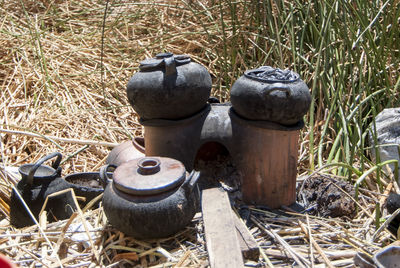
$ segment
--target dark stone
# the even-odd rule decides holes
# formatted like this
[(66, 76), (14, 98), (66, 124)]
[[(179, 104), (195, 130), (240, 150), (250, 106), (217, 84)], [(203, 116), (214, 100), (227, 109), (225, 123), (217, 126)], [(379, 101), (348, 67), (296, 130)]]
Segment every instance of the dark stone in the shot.
[[(390, 193), (387, 199), (386, 203), (386, 207), (389, 214), (393, 214), (396, 210), (400, 208), (400, 195), (395, 193)], [(397, 232), (400, 226), (400, 214), (399, 214), (390, 222), (388, 227), (389, 231), (397, 237)]]

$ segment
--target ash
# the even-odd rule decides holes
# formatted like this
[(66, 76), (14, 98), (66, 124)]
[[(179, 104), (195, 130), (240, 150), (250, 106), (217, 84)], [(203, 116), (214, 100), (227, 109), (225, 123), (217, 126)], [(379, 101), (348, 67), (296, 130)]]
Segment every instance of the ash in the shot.
[(258, 78), (260, 78), (267, 81), (287, 81), (296, 80), (299, 78), (298, 75), (293, 72), (289, 70), (283, 70), (279, 68), (273, 68), (269, 66), (263, 66), (248, 74), (251, 76), (254, 76)]
[(79, 186), (82, 186), (92, 188), (103, 188), (99, 181), (95, 180), (88, 180), (84, 178), (73, 178), (75, 179), (71, 179), (70, 182)]
[(200, 159), (196, 161), (195, 166), (195, 170), (201, 171), (201, 176), (198, 183), (199, 187), (201, 190), (214, 187), (222, 187), (226, 191), (227, 191), (231, 199), (241, 199), (241, 194), (240, 190), (242, 177), (240, 173), (238, 172), (229, 155), (218, 155), (212, 160), (206, 160)]

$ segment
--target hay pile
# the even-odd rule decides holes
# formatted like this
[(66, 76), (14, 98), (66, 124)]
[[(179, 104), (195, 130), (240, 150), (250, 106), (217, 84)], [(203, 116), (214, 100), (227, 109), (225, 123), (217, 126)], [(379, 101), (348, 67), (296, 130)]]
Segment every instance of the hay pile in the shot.
[[(215, 76), (213, 93), (223, 100), (227, 99), (227, 94), (218, 77), (218, 50), (221, 46), (218, 35), (213, 42), (204, 38), (204, 27), (209, 29), (208, 34), (213, 35), (214, 25), (204, 20), (205, 26), (200, 23), (202, 17), (211, 16), (205, 8), (197, 12), (200, 19), (194, 17), (190, 8), (198, 8), (189, 2), (173, 1), (158, 2), (154, 4), (115, 2), (110, 6), (105, 20), (103, 57), (101, 52), (102, 29), (105, 5), (100, 2), (91, 0), (77, 1), (12, 1), (4, 1), (0, 7), (1, 22), (0, 27), (0, 135), (1, 139), (0, 184), (0, 251), (20, 266), (69, 267), (204, 267), (208, 265), (201, 215), (195, 217), (191, 226), (174, 237), (153, 241), (138, 241), (119, 232), (108, 225), (101, 207), (97, 209), (89, 208), (73, 215), (71, 219), (48, 224), (43, 218), (39, 225), (18, 229), (9, 225), (9, 213), (10, 191), (18, 180), (12, 169), (26, 163), (31, 163), (52, 152), (59, 151), (64, 155), (63, 174), (85, 171), (96, 171), (102, 166), (112, 147), (134, 136), (142, 135), (143, 130), (125, 95), (125, 86), (141, 60), (164, 50), (180, 54), (188, 54), (208, 68), (211, 74)], [(263, 208), (245, 207), (249, 228), (263, 252), (258, 262), (247, 261), (248, 266), (283, 266), (292, 265), (305, 267), (338, 266), (351, 267), (354, 254), (359, 251), (371, 254), (390, 242), (390, 234), (385, 230), (377, 231), (374, 222), (375, 200), (381, 200), (380, 204), (384, 204), (385, 196), (366, 189), (359, 196), (359, 210), (354, 219), (332, 219), (287, 212), (283, 215)], [(306, 166), (304, 158), (307, 153), (302, 145), (299, 166)], [(393, 186), (388, 178), (385, 184), (387, 192)]]

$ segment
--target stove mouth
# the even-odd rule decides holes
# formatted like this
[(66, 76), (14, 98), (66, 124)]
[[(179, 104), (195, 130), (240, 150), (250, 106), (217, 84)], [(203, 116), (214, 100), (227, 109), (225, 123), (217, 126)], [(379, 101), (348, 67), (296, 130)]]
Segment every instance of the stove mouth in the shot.
[(200, 147), (197, 153), (194, 164), (194, 169), (201, 172), (201, 176), (198, 182), (200, 189), (204, 189), (216, 187), (221, 187), (229, 193), (240, 192), (240, 189), (242, 177), (232, 160), (232, 157), (226, 147), (217, 142), (207, 142)]
[(198, 161), (213, 161), (217, 160), (218, 156), (226, 156), (224, 157), (230, 156), (230, 154), (226, 147), (221, 144), (222, 143), (212, 141), (211, 142), (207, 142), (200, 147), (197, 152), (197, 154), (195, 158), (195, 166)]

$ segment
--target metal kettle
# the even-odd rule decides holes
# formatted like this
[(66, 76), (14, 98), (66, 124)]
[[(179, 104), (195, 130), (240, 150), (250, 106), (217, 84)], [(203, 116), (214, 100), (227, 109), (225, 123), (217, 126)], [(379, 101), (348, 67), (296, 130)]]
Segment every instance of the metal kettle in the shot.
[[(12, 189), (10, 208), (10, 223), (19, 228), (35, 224), (20, 198), (21, 197), (28, 206), (33, 215), (37, 220), (47, 196), (53, 193), (55, 193), (72, 187), (65, 180), (61, 178), (61, 169), (60, 164), (62, 156), (60, 152), (55, 152), (40, 159), (34, 164), (25, 164), (19, 167), (19, 171), (22, 177), (16, 187)], [(49, 221), (54, 221), (69, 218), (76, 208), (71, 192), (67, 192), (51, 197), (45, 209), (50, 214)], [(45, 161), (56, 158), (51, 167), (43, 164)], [(18, 191), (19, 195), (15, 192)]]
[(258, 120), (274, 122), (284, 125), (293, 125), (299, 122), (310, 107), (311, 101), (311, 97), (307, 85), (302, 81), (297, 73), (289, 70), (282, 70), (278, 68), (273, 68), (269, 66), (262, 66), (256, 69), (246, 71), (233, 85), (230, 93), (233, 110), (239, 115), (250, 120)]
[(175, 55), (171, 53), (160, 53), (154, 58), (147, 59), (141, 62), (139, 67), (140, 71), (133, 75), (127, 86), (127, 94), (130, 103), (142, 120), (155, 119), (181, 119), (192, 115), (200, 111), (205, 107), (210, 94), (212, 82), (211, 77), (206, 68), (199, 64), (192, 62), (190, 57), (186, 55)]
[(103, 197), (103, 203), (104, 211), (110, 223), (119, 230), (130, 236), (141, 239), (158, 238), (167, 237), (179, 231), (189, 224), (198, 208), (200, 195), (196, 182), (200, 176), (199, 172), (194, 171), (189, 174), (180, 161), (171, 158), (161, 157), (145, 157), (126, 162), (117, 167), (113, 174), (113, 180), (109, 179), (106, 171), (112, 166), (105, 166), (100, 170), (105, 184), (105, 189)]

